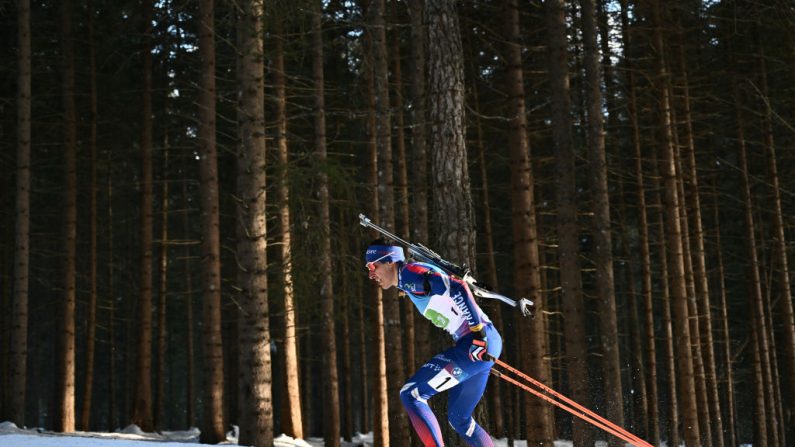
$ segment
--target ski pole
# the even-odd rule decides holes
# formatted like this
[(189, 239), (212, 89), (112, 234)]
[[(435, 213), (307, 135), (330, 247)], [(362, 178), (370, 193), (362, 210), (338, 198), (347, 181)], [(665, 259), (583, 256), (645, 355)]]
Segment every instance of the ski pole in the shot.
[[(651, 444), (633, 434), (574, 401), (512, 367), (501, 360), (492, 358), (498, 365), (517, 375), (542, 390), (537, 390), (519, 382), (515, 379), (506, 375), (503, 372), (492, 369), (492, 373), (496, 376), (555, 405), (603, 430), (639, 447), (653, 447)], [(563, 402), (554, 399), (556, 398), (562, 400)]]

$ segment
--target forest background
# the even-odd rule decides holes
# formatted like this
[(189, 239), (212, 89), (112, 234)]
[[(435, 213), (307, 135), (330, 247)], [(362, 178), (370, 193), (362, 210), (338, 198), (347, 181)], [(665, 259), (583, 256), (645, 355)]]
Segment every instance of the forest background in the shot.
[[(410, 373), (448, 343), (445, 335), (414, 316), (407, 300), (375, 290), (364, 275), (362, 251), (374, 235), (356, 225), (360, 211), (405, 238), (428, 245), (505, 294), (537, 301), (537, 317), (530, 321), (503, 304), (481, 303), (505, 336), (504, 359), (653, 443), (788, 445), (794, 440), (795, 336), (788, 258), (795, 224), (795, 34), (795, 10), (789, 1), (587, 0), (573, 2), (500, 0), (222, 1), (0, 1), (3, 45), (0, 49), (0, 226), (0, 420), (60, 430), (111, 430), (134, 422), (145, 430), (201, 427), (203, 442), (218, 443), (231, 423), (241, 426), (240, 444), (269, 446), (275, 433), (325, 437), (327, 446), (371, 430), (377, 445), (410, 445), (409, 429), (397, 392)], [(548, 445), (559, 436), (581, 445), (605, 436), (513, 387), (492, 381), (477, 416), (493, 435)]]

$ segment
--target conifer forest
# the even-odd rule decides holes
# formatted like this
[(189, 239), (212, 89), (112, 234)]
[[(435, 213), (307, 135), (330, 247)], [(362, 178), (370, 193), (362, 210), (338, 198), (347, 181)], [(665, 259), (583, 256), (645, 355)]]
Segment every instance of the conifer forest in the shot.
[[(452, 343), (450, 337), (417, 313), (407, 297), (369, 282), (363, 251), (378, 234), (358, 224), (360, 212), (407, 241), (424, 244), (506, 296), (535, 301), (534, 319), (497, 300), (478, 300), (504, 338), (502, 360), (656, 446), (795, 446), (795, 324), (791, 265), (795, 257), (795, 3), (780, 0), (0, 0), (0, 278), (0, 420), (59, 432), (110, 431), (136, 423), (145, 432), (199, 427), (203, 443), (218, 444), (232, 425), (240, 426), (240, 445), (268, 447), (281, 432), (296, 438), (321, 437), (332, 447), (358, 433), (372, 433), (376, 447), (421, 445), (400, 402), (400, 387), (422, 364)], [(558, 438), (580, 446), (619, 439), (492, 375), (474, 417), (494, 437), (549, 446)], [(445, 420), (446, 396), (431, 401), (449, 446), (460, 442)]]

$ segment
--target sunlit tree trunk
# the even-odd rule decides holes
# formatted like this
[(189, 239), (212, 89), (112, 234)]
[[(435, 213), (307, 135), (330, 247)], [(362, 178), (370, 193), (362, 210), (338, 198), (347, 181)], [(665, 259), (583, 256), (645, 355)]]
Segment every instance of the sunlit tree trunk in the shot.
[[(391, 422), (388, 407), (386, 351), (384, 325), (384, 305), (381, 288), (371, 283), (368, 289), (367, 294), (374, 303), (370, 311), (371, 333), (369, 344), (372, 362), (370, 366), (372, 379), (371, 388), (373, 396), (372, 423), (372, 428), (374, 432), (374, 447), (387, 447), (391, 444), (389, 435)], [(376, 98), (374, 72), (373, 38), (371, 32), (366, 32), (364, 36), (365, 56), (365, 71), (367, 107), (367, 159), (368, 177), (367, 182), (372, 195), (369, 201), (370, 207), (369, 211), (372, 219), (377, 222), (381, 222), (379, 202), (381, 199), (378, 191), (379, 185), (379, 156), (377, 131)], [(377, 233), (372, 230), (371, 235), (376, 238)]]
[[(378, 192), (379, 220), (384, 227), (391, 230), (395, 230), (395, 210), (393, 154), (391, 139), (391, 115), (389, 92), (388, 63), (385, 21), (385, 0), (374, 0), (369, 3), (368, 22), (372, 38), (373, 72), (376, 124), (375, 131), (376, 142), (378, 150)], [(390, 427), (389, 433), (391, 445), (402, 445), (409, 437), (407, 419), (399, 397), (400, 390), (406, 379), (405, 362), (402, 346), (403, 330), (400, 324), (400, 304), (396, 289), (382, 291), (385, 342), (386, 348), (387, 386)]]
[(5, 393), (5, 414), (19, 427), (25, 427), (28, 344), (28, 324), (30, 241), (30, 192), (31, 180), (30, 173), (31, 137), (31, 59), (30, 0), (19, 0), (18, 5), (18, 63), (17, 124), (16, 191), (14, 265), (14, 279), (11, 332), (8, 352), (9, 358), (8, 387)]
[(278, 185), (278, 198), (281, 245), (280, 244), (281, 260), (282, 284), (284, 296), (284, 345), (286, 388), (285, 394), (289, 411), (282, 419), (285, 432), (295, 438), (304, 438), (302, 419), (301, 398), (297, 338), (297, 320), (293, 279), (291, 214), (289, 205), (290, 197), (288, 178), (289, 155), (287, 133), (286, 92), (286, 76), (284, 62), (284, 35), (279, 22), (277, 28), (274, 45), (274, 81), (277, 129), (276, 142), (279, 156)]
[[(410, 201), (408, 186), (408, 163), (406, 152), (403, 88), (398, 8), (398, 0), (391, 0), (392, 43), (391, 47), (393, 88), (395, 128), (396, 169), (398, 177), (396, 206), (400, 224), (398, 234), (408, 237), (410, 233)], [(414, 319), (415, 307), (411, 300), (405, 299), (400, 302), (402, 307), (403, 345), (405, 352), (405, 364), (409, 370), (418, 366), (416, 358), (415, 326)]]
[[(506, 86), (509, 93), (507, 104), (509, 132), (508, 136), (511, 171), (511, 204), (514, 268), (514, 289), (517, 296), (526, 297), (534, 302), (539, 309), (544, 308), (540, 271), (540, 264), (535, 206), (533, 169), (530, 158), (530, 146), (527, 131), (524, 80), (520, 36), (521, 37), (518, 0), (507, 0), (505, 4), (506, 76)], [(548, 345), (546, 331), (546, 315), (540, 311), (534, 321), (519, 320), (522, 324), (517, 330), (521, 365), (530, 375), (544, 383), (551, 383), (551, 367), (548, 357)], [(527, 420), (524, 433), (529, 445), (553, 445), (554, 421), (551, 407), (545, 402), (525, 393), (523, 403)]]
[(671, 299), (674, 346), (678, 366), (676, 375), (678, 383), (677, 389), (683, 415), (685, 442), (689, 445), (700, 445), (700, 435), (694, 376), (694, 368), (691, 347), (684, 260), (681, 221), (679, 221), (681, 202), (677, 189), (676, 162), (673, 143), (668, 76), (664, 55), (660, 0), (656, 0), (651, 6), (654, 26), (652, 46), (656, 53), (655, 68), (656, 85), (659, 96), (658, 120), (660, 132), (660, 143), (662, 158), (660, 164), (664, 195), (666, 244), (669, 268), (668, 280), (671, 290)]
[(320, 207), (319, 211), (321, 247), (319, 258), (318, 274), (320, 283), (321, 316), (323, 331), (324, 405), (323, 417), (324, 425), (324, 445), (328, 447), (340, 446), (340, 434), (339, 381), (338, 374), (334, 292), (333, 287), (331, 252), (331, 237), (328, 182), (326, 171), (327, 154), (326, 137), (325, 100), (322, 13), (322, 2), (317, 0), (313, 2), (312, 23), (313, 55), (313, 77), (315, 101), (314, 117), (315, 161), (318, 165), (317, 196)]
[(64, 111), (63, 119), (64, 169), (64, 195), (63, 199), (64, 215), (64, 254), (62, 271), (63, 297), (61, 320), (61, 333), (59, 340), (57, 380), (57, 408), (56, 431), (71, 432), (75, 430), (76, 418), (75, 410), (76, 336), (75, 310), (76, 304), (76, 265), (77, 213), (77, 165), (76, 160), (77, 138), (77, 117), (75, 101), (75, 71), (72, 11), (72, 4), (70, 0), (65, 0), (62, 4), (62, 32), (63, 68), (62, 95)]
[(238, 324), (240, 352), (239, 366), (240, 444), (265, 447), (273, 444), (272, 380), (267, 281), (266, 170), (266, 154), (264, 100), (263, 23), (264, 5), (262, 0), (245, 0), (239, 2), (238, 33), (239, 50), (238, 73), (238, 119), (239, 147), (237, 153), (237, 250), (240, 312)]
[(202, 442), (216, 443), (224, 440), (224, 374), (221, 325), (220, 228), (218, 171), (216, 148), (216, 101), (214, 0), (202, 0), (199, 5), (199, 53), (201, 60), (201, 69), (198, 104), (200, 127), (197, 141), (199, 157), (199, 190), (201, 233), (201, 267), (202, 335), (204, 368), (202, 391), (203, 411), (201, 423)]
[(152, 72), (151, 40), (153, 7), (151, 0), (144, 0), (142, 7), (142, 22), (144, 26), (145, 43), (142, 47), (143, 65), (141, 152), (142, 166), (140, 184), (141, 195), (140, 228), (140, 267), (139, 280), (138, 323), (137, 367), (136, 371), (132, 421), (145, 431), (154, 430), (152, 394), (152, 339), (153, 323), (152, 319), (153, 247), (153, 222), (152, 211), (153, 207), (152, 128), (152, 106), (151, 102)]
[[(411, 23), (411, 77), (411, 110), (410, 114), (411, 128), (412, 190), (412, 210), (413, 216), (411, 228), (412, 241), (425, 244), (429, 244), (429, 227), (428, 190), (429, 182), (428, 171), (426, 105), (426, 59), (425, 54), (426, 30), (424, 22), (424, 0), (407, 0)], [(418, 362), (425, 362), (432, 354), (430, 346), (430, 324), (415, 324), (416, 358)]]
[[(552, 108), (552, 133), (555, 156), (555, 191), (557, 206), (558, 255), (559, 259), (562, 309), (565, 320), (565, 366), (573, 399), (588, 407), (590, 400), (589, 386), (587, 379), (587, 364), (585, 338), (585, 314), (578, 256), (579, 244), (575, 182), (575, 155), (571, 132), (571, 104), (569, 82), (566, 30), (565, 3), (561, 0), (546, 0), (549, 54), (549, 74)], [(589, 426), (578, 418), (574, 418), (572, 438), (575, 445), (593, 444)]]

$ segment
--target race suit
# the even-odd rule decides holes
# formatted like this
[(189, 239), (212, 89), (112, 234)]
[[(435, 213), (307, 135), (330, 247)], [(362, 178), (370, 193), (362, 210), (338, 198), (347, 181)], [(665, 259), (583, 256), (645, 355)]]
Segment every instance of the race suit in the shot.
[(490, 436), (471, 416), (484, 392), (493, 361), (476, 361), (469, 358), (469, 349), (476, 334), (482, 327), (487, 337), (487, 353), (496, 359), (501, 353), (502, 339), (487, 316), (476, 303), (467, 284), (461, 280), (450, 276), (434, 265), (425, 263), (406, 263), (398, 271), (398, 288), (406, 293), (420, 313), (434, 324), (448, 332), (455, 342), (455, 346), (440, 353), (424, 364), (407, 382), (401, 389), (401, 399), (415, 430), (425, 446), (443, 446), (442, 434), (437, 420), (427, 403), (428, 399), (441, 391), (448, 391), (448, 420), (457, 433), (472, 446), (494, 446)]

